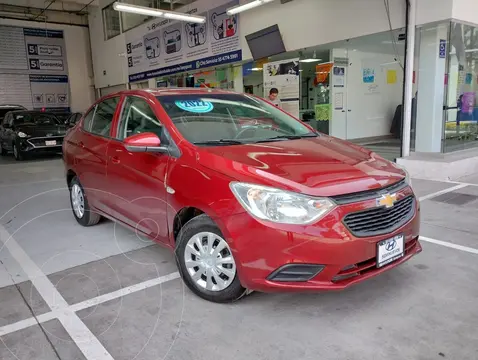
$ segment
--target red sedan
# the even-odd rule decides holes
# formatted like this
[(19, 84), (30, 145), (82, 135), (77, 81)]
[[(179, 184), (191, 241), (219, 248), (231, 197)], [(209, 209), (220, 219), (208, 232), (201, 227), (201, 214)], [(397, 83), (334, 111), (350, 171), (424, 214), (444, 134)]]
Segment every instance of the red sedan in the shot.
[(407, 173), (396, 165), (364, 149), (345, 141), (321, 134), (267, 102), (253, 96), (208, 89), (165, 89), (125, 91), (102, 98), (87, 111), (81, 120), (65, 137), (63, 152), (73, 214), (81, 225), (90, 226), (99, 222), (102, 217), (110, 218), (141, 233), (173, 250), (183, 280), (192, 291), (201, 297), (216, 302), (235, 301), (249, 290), (274, 291), (339, 290), (377, 275), (406, 261), (421, 251), (419, 236), (419, 203), (413, 192)]

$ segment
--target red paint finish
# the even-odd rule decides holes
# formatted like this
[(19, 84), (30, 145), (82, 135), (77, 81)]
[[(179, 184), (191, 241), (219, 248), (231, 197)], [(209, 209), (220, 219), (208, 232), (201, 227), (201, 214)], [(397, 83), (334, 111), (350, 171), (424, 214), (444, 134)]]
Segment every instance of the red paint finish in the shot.
[[(175, 248), (173, 226), (175, 217), (183, 208), (194, 207), (209, 215), (217, 224), (229, 243), (235, 257), (241, 283), (249, 289), (265, 291), (338, 290), (381, 273), (406, 261), (422, 250), (418, 241), (420, 208), (417, 199), (415, 203), (415, 214), (410, 221), (394, 232), (379, 236), (360, 238), (353, 236), (342, 221), (347, 214), (377, 207), (375, 199), (339, 205), (317, 222), (309, 225), (287, 225), (258, 220), (245, 211), (229, 188), (231, 180), (263, 185), (308, 195), (326, 197), (361, 192), (385, 187), (404, 179), (405, 173), (386, 160), (356, 145), (325, 135), (313, 138), (229, 146), (197, 146), (189, 142), (175, 126), (157, 99), (164, 95), (229, 94), (223, 91), (194, 89), (188, 90), (160, 89), (127, 91), (110, 96), (121, 96), (108, 137), (96, 136), (84, 130), (82, 121), (66, 135), (63, 148), (66, 171), (77, 174), (85, 189), (90, 205), (97, 211), (131, 227), (168, 247)], [(130, 136), (125, 142), (116, 139), (122, 106), (128, 96), (140, 97), (148, 103), (157, 118), (170, 135), (170, 141), (177, 147), (177, 154), (154, 152), (132, 152), (127, 150), (126, 145), (157, 147), (165, 145), (163, 139), (147, 133)], [(314, 278), (306, 282), (273, 282), (266, 279), (274, 270), (288, 263), (322, 264), (326, 267)], [(390, 238), (398, 234), (404, 234), (407, 249), (404, 257), (382, 268), (377, 268), (375, 262), (377, 242)], [(409, 186), (397, 192), (397, 199), (414, 195)]]

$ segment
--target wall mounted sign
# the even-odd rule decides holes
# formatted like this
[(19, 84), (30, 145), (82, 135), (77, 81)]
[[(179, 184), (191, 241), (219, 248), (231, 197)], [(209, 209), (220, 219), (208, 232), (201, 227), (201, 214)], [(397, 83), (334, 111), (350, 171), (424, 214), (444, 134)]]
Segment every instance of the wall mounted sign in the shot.
[(446, 58), (446, 40), (442, 39), (440, 39), (439, 44), (439, 58)]
[(151, 78), (216, 66), (241, 61), (242, 55), (239, 33), (239, 15), (227, 15), (226, 9), (240, 3), (238, 0), (198, 0), (191, 5), (186, 7), (187, 12), (205, 16), (207, 21), (203, 24), (174, 21), (161, 18), (155, 18), (146, 23), (126, 32), (125, 37), (129, 78), (130, 82), (142, 81)]

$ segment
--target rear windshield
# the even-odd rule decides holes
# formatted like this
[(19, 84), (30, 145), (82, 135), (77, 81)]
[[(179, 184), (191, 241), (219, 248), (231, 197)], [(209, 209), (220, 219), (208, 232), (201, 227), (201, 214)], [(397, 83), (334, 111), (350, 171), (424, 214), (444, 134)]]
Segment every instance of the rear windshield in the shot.
[(299, 121), (275, 107), (260, 99), (251, 96), (238, 94), (205, 94), (169, 95), (157, 97), (178, 130), (187, 140), (193, 143), (204, 143), (210, 141), (233, 140), (243, 143), (252, 143), (270, 140), (281, 137), (298, 137), (316, 134)]
[(45, 113), (19, 113), (13, 115), (14, 119), (13, 121), (15, 125), (28, 124), (36, 125), (40, 126), (45, 125), (59, 125), (60, 121), (54, 115)]

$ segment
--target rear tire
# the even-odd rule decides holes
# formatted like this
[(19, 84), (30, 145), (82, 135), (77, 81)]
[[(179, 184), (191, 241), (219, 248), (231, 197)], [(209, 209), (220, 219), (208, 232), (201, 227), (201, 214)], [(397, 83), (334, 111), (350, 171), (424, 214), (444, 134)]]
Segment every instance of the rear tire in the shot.
[(178, 267), (183, 280), (190, 290), (200, 297), (211, 302), (222, 303), (232, 302), (238, 300), (246, 294), (246, 289), (242, 287), (237, 274), (237, 268), (231, 251), (219, 228), (207, 215), (203, 214), (194, 218), (184, 225), (178, 235), (175, 254)]
[(0, 145), (1, 149), (1, 156), (6, 156), (8, 155), (8, 151)]
[(80, 225), (87, 227), (95, 225), (101, 220), (101, 215), (96, 213), (91, 210), (86, 196), (84, 190), (79, 181), (78, 177), (75, 176), (71, 181), (69, 185), (70, 195), (70, 201), (73, 213), (75, 218)]

